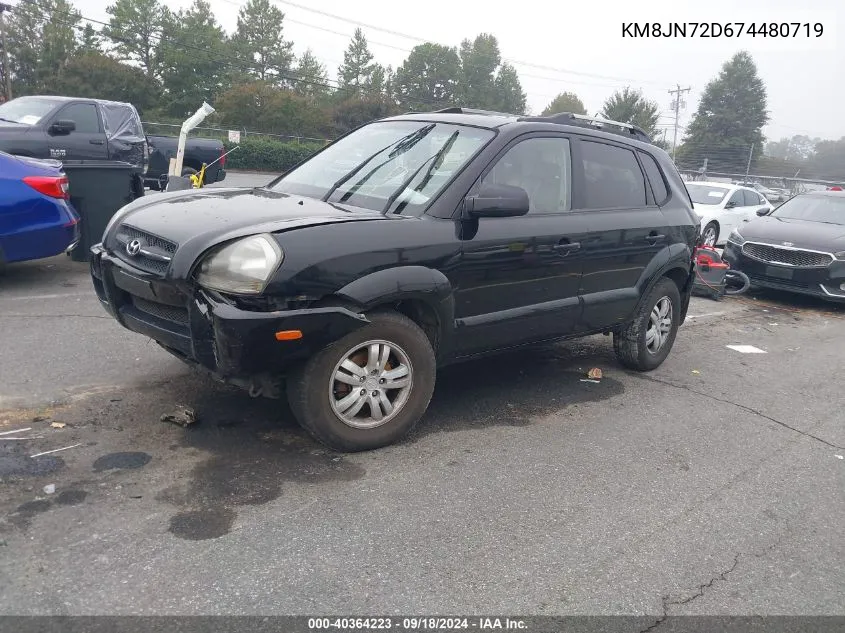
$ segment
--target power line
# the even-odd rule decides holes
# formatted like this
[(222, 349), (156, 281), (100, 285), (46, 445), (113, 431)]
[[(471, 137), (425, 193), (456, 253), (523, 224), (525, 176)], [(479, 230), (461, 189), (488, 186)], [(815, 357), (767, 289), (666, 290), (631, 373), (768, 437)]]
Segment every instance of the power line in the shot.
[[(274, 3), (282, 4), (306, 11), (365, 28), (421, 43), (443, 44), (427, 39), (359, 21), (325, 11), (286, 0), (273, 0)], [(616, 77), (584, 72), (538, 64), (510, 58), (503, 58), (504, 61), (517, 65), (554, 72), (614, 81), (625, 83), (646, 84), (665, 86), (663, 82)]]

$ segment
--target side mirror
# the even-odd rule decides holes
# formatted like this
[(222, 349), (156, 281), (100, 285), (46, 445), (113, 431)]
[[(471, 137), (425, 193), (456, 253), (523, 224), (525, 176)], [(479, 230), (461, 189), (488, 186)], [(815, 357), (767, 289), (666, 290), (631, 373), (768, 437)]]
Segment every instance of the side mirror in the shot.
[(767, 215), (770, 211), (769, 207), (762, 207), (758, 209), (757, 208), (756, 215), (758, 216), (762, 216), (760, 217)]
[(48, 130), (49, 133), (55, 135), (67, 135), (74, 131), (76, 128), (75, 122), (70, 120), (58, 120), (51, 125)]
[(474, 196), (469, 196), (464, 200), (463, 211), (464, 218), (492, 217), (512, 217), (526, 215), (529, 209), (529, 198), (527, 193), (523, 188), (507, 185), (486, 185)]
[(731, 209), (736, 207), (737, 206), (735, 202), (731, 201), (730, 201), (726, 203), (725, 208), (726, 209)]

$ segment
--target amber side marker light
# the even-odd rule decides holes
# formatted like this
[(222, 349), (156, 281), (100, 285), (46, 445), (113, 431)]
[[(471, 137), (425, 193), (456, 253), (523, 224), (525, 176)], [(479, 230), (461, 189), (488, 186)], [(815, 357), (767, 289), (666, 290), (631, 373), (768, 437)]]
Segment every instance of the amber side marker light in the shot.
[(285, 331), (279, 331), (275, 333), (276, 340), (281, 341), (299, 340), (304, 336), (300, 330), (287, 330)]

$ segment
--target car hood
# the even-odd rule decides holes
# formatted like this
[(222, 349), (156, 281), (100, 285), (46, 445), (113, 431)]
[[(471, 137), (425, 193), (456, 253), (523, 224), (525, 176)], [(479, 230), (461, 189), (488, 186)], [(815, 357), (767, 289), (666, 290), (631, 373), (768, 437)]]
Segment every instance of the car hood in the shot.
[(780, 218), (776, 216), (765, 216), (757, 218), (739, 227), (739, 232), (745, 240), (769, 243), (776, 245), (788, 245), (796, 247), (827, 252), (836, 252), (845, 249), (845, 226), (796, 219)]
[(147, 195), (121, 208), (105, 236), (106, 242), (119, 225), (126, 224), (140, 230), (177, 243), (182, 247), (192, 246), (191, 250), (201, 250), (227, 240), (252, 234), (281, 232), (297, 228), (329, 223), (386, 220), (385, 216), (378, 212), (345, 207), (306, 197), (290, 195), (263, 188), (248, 189), (240, 188), (213, 188)]
[(0, 135), (7, 134), (19, 134), (27, 131), (32, 127), (29, 125), (16, 123), (4, 121), (0, 121)]

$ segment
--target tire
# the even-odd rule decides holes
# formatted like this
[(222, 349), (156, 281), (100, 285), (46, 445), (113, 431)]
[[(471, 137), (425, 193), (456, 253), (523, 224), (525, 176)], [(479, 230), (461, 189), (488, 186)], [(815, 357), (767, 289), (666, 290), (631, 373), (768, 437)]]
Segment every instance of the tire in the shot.
[[(678, 330), (681, 307), (680, 293), (675, 283), (671, 280), (664, 277), (657, 282), (639, 308), (633, 322), (614, 333), (614, 351), (621, 364), (628, 368), (639, 371), (650, 371), (661, 365), (671, 350)], [(662, 342), (656, 350), (651, 349), (647, 338), (649, 330), (653, 327), (652, 314), (664, 300), (670, 301), (671, 323), (668, 330), (663, 333)]]
[[(398, 441), (410, 432), (425, 412), (433, 394), (436, 374), (435, 355), (429, 339), (416, 323), (403, 315), (393, 312), (378, 312), (368, 315), (371, 323), (327, 346), (314, 355), (287, 380), (287, 393), (290, 406), (299, 424), (316, 439), (334, 450), (352, 452), (375, 449)], [(377, 357), (382, 355), (386, 343), (390, 348), (386, 372), (394, 372), (393, 377), (384, 378), (366, 372), (365, 364), (371, 357), (368, 352), (370, 343), (379, 345)], [(334, 380), (334, 376), (341, 372), (347, 380), (357, 380), (362, 376), (347, 369), (353, 365), (340, 366), (346, 360), (358, 365), (367, 383), (366, 387)], [(407, 388), (384, 388), (378, 383), (390, 379), (397, 383), (408, 382)], [(385, 421), (375, 420), (370, 404), (374, 399)], [(392, 414), (384, 405), (381, 394), (385, 395), (392, 406), (399, 402)], [(343, 408), (349, 403), (346, 422), (341, 415)], [(402, 366), (409, 370), (402, 376)]]
[[(705, 227), (702, 232), (702, 241), (703, 245), (715, 247), (718, 241), (720, 231), (719, 230), (719, 225), (714, 221), (710, 221)], [(708, 243), (708, 237), (709, 232), (712, 232), (712, 243)]]

